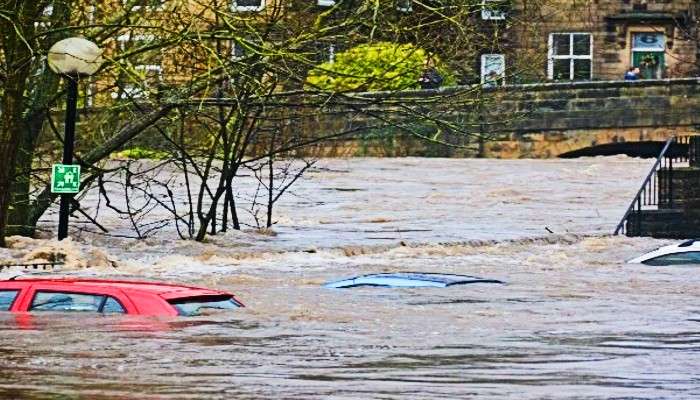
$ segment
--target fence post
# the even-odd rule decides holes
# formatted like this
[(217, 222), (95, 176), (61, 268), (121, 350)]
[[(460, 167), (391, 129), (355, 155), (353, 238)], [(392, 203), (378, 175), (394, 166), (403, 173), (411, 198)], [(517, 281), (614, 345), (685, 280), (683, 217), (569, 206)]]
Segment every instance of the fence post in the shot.
[(641, 219), (642, 221), (642, 211), (641, 196), (637, 198), (638, 202), (637, 207), (637, 230), (636, 235), (641, 237), (642, 233), (642, 229), (641, 228), (642, 224)]
[(673, 201), (674, 197), (673, 193), (674, 191), (673, 176), (673, 157), (669, 158), (668, 178), (669, 192), (668, 190), (669, 202), (669, 208), (673, 208)]

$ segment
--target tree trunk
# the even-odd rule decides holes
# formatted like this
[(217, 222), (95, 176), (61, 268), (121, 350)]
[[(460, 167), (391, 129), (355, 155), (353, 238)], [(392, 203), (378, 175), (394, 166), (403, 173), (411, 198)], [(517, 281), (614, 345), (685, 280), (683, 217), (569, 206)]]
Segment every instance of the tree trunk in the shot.
[[(5, 247), (4, 239), (7, 233), (8, 211), (15, 207), (10, 194), (15, 182), (15, 162), (21, 133), (26, 129), (22, 119), (24, 108), (24, 85), (28, 72), (20, 69), (16, 74), (8, 79), (2, 92), (0, 120), (0, 246)], [(18, 49), (16, 56), (22, 57), (25, 53)]]
[(28, 203), (23, 203), (21, 198), (12, 198), (11, 193), (15, 186), (15, 180), (19, 173), (27, 173), (16, 169), (15, 161), (18, 157), (18, 149), (28, 129), (23, 118), (26, 112), (26, 101), (28, 82), (33, 67), (34, 51), (24, 37), (33, 37), (35, 33), (34, 17), (38, 12), (39, 2), (23, 1), (25, 2), (14, 2), (15, 7), (11, 20), (6, 16), (0, 19), (0, 53), (2, 57), (0, 68), (6, 72), (0, 92), (0, 246), (5, 246), (9, 211), (24, 207)]
[(7, 140), (0, 142), (0, 166), (0, 247), (5, 247), (6, 224), (7, 220), (7, 212), (9, 208), (10, 194), (10, 186), (12, 185), (13, 177), (11, 167), (13, 162), (11, 159), (15, 145), (11, 142)]
[(17, 235), (30, 237), (34, 234), (34, 226), (30, 224), (31, 206), (29, 194), (30, 190), (31, 173), (34, 151), (34, 146), (29, 135), (25, 134), (19, 138), (19, 142), (17, 147), (14, 172), (14, 179), (12, 183), (9, 195), (12, 208), (8, 210), (8, 214), (6, 230), (6, 236)]

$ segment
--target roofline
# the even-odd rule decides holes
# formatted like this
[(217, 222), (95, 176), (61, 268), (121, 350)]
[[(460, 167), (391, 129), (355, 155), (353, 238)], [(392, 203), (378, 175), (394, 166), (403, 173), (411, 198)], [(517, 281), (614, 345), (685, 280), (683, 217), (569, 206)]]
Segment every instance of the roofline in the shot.
[(626, 263), (642, 263), (653, 259), (659, 257), (667, 255), (684, 253), (696, 251), (694, 245), (700, 244), (699, 239), (690, 239), (692, 240), (687, 240), (681, 243), (673, 244), (661, 247), (628, 260)]
[(134, 280), (94, 278), (66, 277), (47, 278), (45, 277), (39, 278), (24, 275), (18, 276), (13, 279), (0, 280), (0, 282), (7, 281), (7, 282), (14, 281), (43, 281), (54, 282), (58, 281), (63, 283), (68, 282), (104, 283), (112, 283), (135, 284), (162, 286), (170, 286), (200, 290), (213, 290), (208, 288), (176, 283), (151, 281), (139, 280)]

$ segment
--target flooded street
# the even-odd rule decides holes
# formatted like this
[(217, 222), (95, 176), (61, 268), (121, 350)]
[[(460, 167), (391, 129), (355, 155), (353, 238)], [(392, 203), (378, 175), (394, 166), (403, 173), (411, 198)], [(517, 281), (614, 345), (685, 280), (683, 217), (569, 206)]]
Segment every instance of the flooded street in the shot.
[[(262, 235), (249, 230), (212, 237), (205, 244), (179, 240), (170, 229), (140, 241), (75, 230), (68, 254), (76, 265), (98, 259), (110, 261), (84, 272), (91, 275), (140, 277), (205, 285), (232, 291), (248, 306), (229, 314), (204, 317), (163, 319), (77, 315), (0, 315), (0, 399), (371, 399), (691, 399), (700, 397), (700, 274), (692, 267), (655, 267), (625, 264), (626, 260), (670, 241), (610, 236), (653, 161), (616, 157), (564, 160), (357, 159), (320, 161), (317, 168), (297, 184), (276, 210), (276, 235)], [(479, 284), (444, 288), (389, 289), (383, 288), (325, 289), (322, 283), (359, 274), (388, 271), (417, 271), (467, 274), (503, 280), (507, 285)], [(0, 258), (30, 260), (34, 250), (53, 245), (48, 240), (18, 240)], [(128, 234), (127, 223), (107, 214), (101, 222), (114, 234)], [(42, 224), (53, 230), (53, 213)], [(4, 271), (3, 279), (17, 273)]]

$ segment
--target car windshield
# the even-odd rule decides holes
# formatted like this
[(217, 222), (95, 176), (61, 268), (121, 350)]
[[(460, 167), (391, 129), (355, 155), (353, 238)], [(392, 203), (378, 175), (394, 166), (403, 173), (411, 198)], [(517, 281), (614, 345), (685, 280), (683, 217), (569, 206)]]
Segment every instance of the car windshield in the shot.
[(236, 301), (232, 296), (226, 295), (221, 296), (210, 296), (174, 299), (169, 301), (169, 303), (174, 306), (180, 316), (195, 316), (204, 314), (210, 311), (233, 309), (241, 307), (241, 304)]
[(658, 266), (678, 265), (691, 264), (700, 264), (700, 251), (692, 251), (690, 252), (685, 252), (669, 254), (650, 259), (642, 262), (647, 265)]

